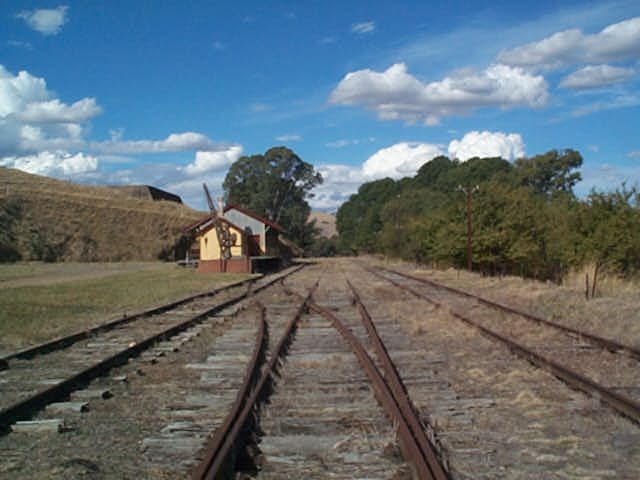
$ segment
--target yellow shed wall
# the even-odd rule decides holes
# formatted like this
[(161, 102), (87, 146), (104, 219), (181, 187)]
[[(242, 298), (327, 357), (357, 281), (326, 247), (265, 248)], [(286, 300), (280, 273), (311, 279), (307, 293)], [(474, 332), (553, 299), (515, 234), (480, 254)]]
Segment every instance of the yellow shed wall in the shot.
[[(221, 258), (220, 248), (215, 230), (215, 228), (212, 228), (199, 237), (200, 239), (200, 260), (217, 260)], [(242, 233), (238, 230), (231, 227), (229, 232), (235, 233), (237, 238), (236, 245), (231, 247), (231, 256), (236, 258), (243, 255), (244, 246)]]

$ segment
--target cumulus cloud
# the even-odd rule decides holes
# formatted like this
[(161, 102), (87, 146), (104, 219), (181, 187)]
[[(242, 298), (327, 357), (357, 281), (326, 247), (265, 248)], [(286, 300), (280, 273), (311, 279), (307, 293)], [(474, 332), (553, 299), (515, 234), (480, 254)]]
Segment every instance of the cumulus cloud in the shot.
[(634, 159), (640, 159), (640, 150), (635, 150), (637, 151), (632, 151), (627, 154), (628, 157)]
[(36, 154), (18, 157), (8, 157), (0, 158), (0, 165), (7, 167), (15, 168), (29, 173), (52, 176), (64, 177), (92, 172), (96, 171), (98, 167), (98, 158), (80, 153), (73, 154), (65, 151), (43, 151)]
[[(0, 166), (15, 168), (31, 173), (98, 183), (149, 183), (161, 187), (175, 183), (181, 189), (178, 193), (197, 198), (195, 190), (191, 190), (194, 177), (198, 175), (206, 176), (207, 182), (224, 176), (224, 170), (242, 154), (241, 145), (220, 144), (201, 133), (191, 131), (172, 133), (163, 139), (123, 140), (123, 129), (110, 130), (111, 139), (104, 141), (89, 141), (85, 139), (87, 122), (103, 111), (94, 98), (84, 98), (72, 103), (66, 103), (54, 95), (48, 88), (44, 79), (23, 71), (15, 75), (0, 65)], [(123, 156), (129, 154), (154, 154), (195, 151), (193, 161), (179, 165), (166, 162), (140, 163), (139, 159)], [(103, 164), (113, 165), (127, 163), (127, 170), (100, 169)]]
[(548, 97), (548, 87), (543, 77), (530, 74), (520, 68), (497, 64), (479, 72), (468, 70), (460, 71), (439, 81), (425, 84), (407, 72), (407, 66), (403, 63), (393, 65), (383, 72), (377, 72), (367, 69), (348, 73), (331, 93), (329, 103), (341, 105), (360, 105), (378, 113), (379, 118), (386, 120), (404, 120), (410, 122), (422, 121), (428, 125), (436, 125), (443, 116), (466, 114), (479, 107), (495, 107), (506, 108), (519, 106), (540, 107), (546, 104)]
[(337, 164), (325, 164), (317, 167), (323, 178), (323, 183), (313, 189), (314, 197), (308, 200), (313, 209), (328, 210), (336, 209), (341, 204), (348, 200), (349, 196), (356, 192), (358, 188), (366, 179), (361, 167), (357, 167)]
[[(352, 195), (356, 192), (362, 183), (387, 177), (395, 179), (414, 176), (422, 165), (445, 153), (442, 145), (420, 142), (400, 142), (377, 151), (359, 166), (332, 164), (319, 165), (318, 169), (324, 178), (323, 184), (313, 189), (314, 197), (310, 201), (311, 206), (316, 209), (330, 210), (336, 209)], [(502, 132), (472, 131), (464, 135), (462, 139), (451, 140), (448, 147), (448, 155), (463, 162), (474, 157), (500, 157), (511, 160), (525, 156), (524, 143), (519, 134), (507, 134)]]
[(8, 71), (4, 66), (0, 65), (0, 156), (20, 156), (46, 150), (67, 150), (81, 147), (84, 124), (102, 112), (101, 108), (93, 98), (83, 98), (71, 104), (66, 103), (55, 97), (47, 87), (46, 81), (23, 70), (15, 75)]
[(100, 114), (103, 110), (97, 104), (94, 98), (84, 98), (70, 105), (65, 104), (58, 99), (31, 103), (27, 104), (25, 108), (20, 112), (16, 113), (16, 116), (19, 120), (30, 123), (78, 123), (86, 121)]
[(362, 166), (362, 170), (365, 176), (372, 179), (390, 177), (395, 179), (412, 175), (425, 163), (431, 160), (435, 157), (443, 154), (441, 146), (427, 143), (409, 142), (401, 142), (379, 150), (367, 159)]
[(501, 157), (507, 160), (513, 160), (519, 158), (524, 157), (525, 153), (523, 140), (519, 134), (506, 134), (502, 132), (476, 131), (470, 131), (461, 140), (452, 140), (449, 145), (448, 150), (449, 156), (464, 161), (474, 157)]
[(640, 17), (635, 17), (608, 26), (598, 33), (592, 34), (586, 34), (578, 29), (570, 29), (556, 33), (540, 41), (531, 43), (509, 50), (505, 50), (498, 55), (498, 61), (503, 64), (522, 67), (545, 68), (552, 68), (575, 63), (603, 63), (620, 60), (640, 57)]
[(30, 28), (45, 35), (55, 35), (59, 33), (62, 27), (68, 20), (67, 14), (68, 6), (60, 6), (54, 9), (46, 9), (26, 10), (21, 12), (16, 15), (18, 18), (23, 19)]
[(359, 35), (368, 33), (372, 33), (376, 28), (375, 22), (371, 21), (364, 22), (356, 23), (351, 26), (351, 32)]
[(195, 160), (184, 168), (185, 172), (190, 175), (195, 175), (210, 172), (216, 172), (227, 168), (241, 156), (243, 149), (241, 145), (234, 145), (224, 150), (212, 151), (196, 151)]
[(563, 78), (559, 85), (560, 87), (578, 90), (590, 89), (602, 87), (624, 82), (633, 76), (636, 72), (630, 68), (616, 67), (604, 64), (605, 65), (587, 66), (578, 70)]
[(396, 179), (414, 175), (420, 166), (437, 156), (443, 154), (441, 146), (433, 144), (416, 142), (403, 142), (378, 150), (359, 166), (355, 166), (336, 164), (321, 164), (316, 168), (322, 175), (324, 180), (322, 184), (313, 189), (314, 197), (308, 201), (313, 209), (330, 210), (335, 209), (347, 200), (349, 196), (355, 193), (363, 182), (389, 177)]

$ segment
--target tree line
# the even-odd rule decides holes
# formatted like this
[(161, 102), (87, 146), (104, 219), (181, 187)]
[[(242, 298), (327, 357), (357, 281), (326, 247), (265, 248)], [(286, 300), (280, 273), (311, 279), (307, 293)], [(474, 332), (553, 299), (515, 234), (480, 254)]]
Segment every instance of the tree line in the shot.
[(420, 263), (461, 268), (466, 267), (467, 215), (466, 197), (458, 190), (479, 187), (473, 194), (473, 269), (488, 274), (513, 274), (558, 282), (572, 268), (594, 265), (597, 270), (608, 271), (627, 277), (637, 275), (640, 270), (640, 195), (636, 186), (622, 185), (613, 191), (605, 192), (593, 190), (584, 198), (577, 198), (572, 189), (581, 178), (578, 168), (582, 165), (582, 156), (575, 150), (552, 151), (511, 163), (501, 158), (475, 158), (462, 162), (442, 156), (424, 164), (414, 177), (403, 178), (397, 181), (387, 178), (363, 184), (337, 212), (338, 250), (354, 253), (379, 253)]

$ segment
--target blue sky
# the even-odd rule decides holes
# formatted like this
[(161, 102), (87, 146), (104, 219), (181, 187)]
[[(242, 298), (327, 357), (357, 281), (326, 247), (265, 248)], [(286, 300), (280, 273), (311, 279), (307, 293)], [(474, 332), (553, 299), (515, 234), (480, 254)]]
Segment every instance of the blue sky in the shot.
[(441, 153), (464, 161), (473, 156), (502, 156), (510, 160), (555, 149), (576, 148), (584, 157), (579, 195), (594, 187), (605, 190), (640, 180), (640, 2), (625, 0), (609, 2), (536, 2), (470, 1), (422, 2), (226, 2), (94, 1), (62, 2), (4, 0), (0, 6), (0, 165), (79, 182), (103, 184), (147, 183), (178, 193), (193, 208), (206, 208), (200, 184), (205, 180), (217, 194), (229, 165), (240, 156), (261, 153), (276, 145), (286, 145), (324, 174), (325, 181), (311, 201), (313, 208), (334, 209), (366, 180), (413, 175), (420, 165)]

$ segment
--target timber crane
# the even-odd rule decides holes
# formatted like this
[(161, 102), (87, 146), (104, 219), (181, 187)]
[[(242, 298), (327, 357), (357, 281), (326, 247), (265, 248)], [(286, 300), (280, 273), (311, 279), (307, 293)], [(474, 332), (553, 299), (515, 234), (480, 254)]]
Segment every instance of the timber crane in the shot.
[(222, 217), (218, 214), (206, 183), (203, 183), (203, 187), (206, 196), (210, 211), (210, 217), (213, 223), (220, 248), (221, 259), (225, 261), (231, 259), (232, 256), (231, 251), (231, 247), (236, 244), (237, 238), (236, 234), (231, 234), (228, 223), (222, 221)]

